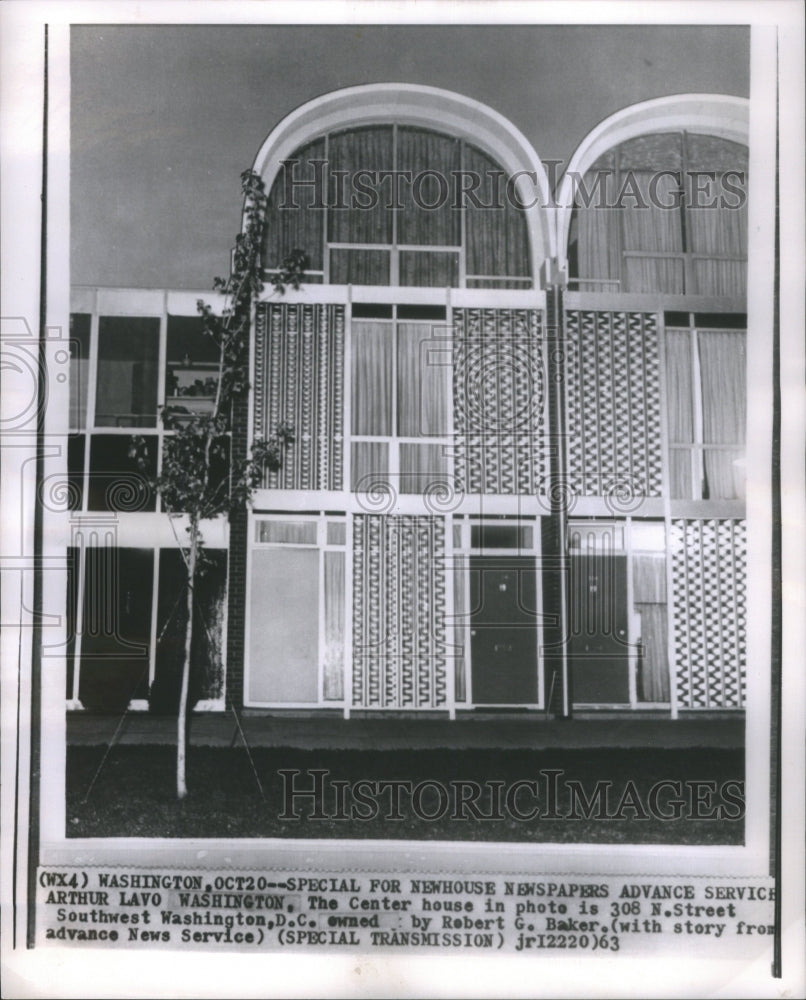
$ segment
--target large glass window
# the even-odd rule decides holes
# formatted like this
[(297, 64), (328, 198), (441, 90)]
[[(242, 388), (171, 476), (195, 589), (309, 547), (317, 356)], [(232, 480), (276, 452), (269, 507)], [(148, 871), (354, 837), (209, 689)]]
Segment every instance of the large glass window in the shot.
[(265, 264), (270, 271), (278, 268), (293, 249), (303, 249), (311, 260), (305, 281), (344, 284), (446, 287), (531, 288), (531, 275), (525, 219), (504, 170), (483, 152), (464, 141), (429, 130), (402, 125), (379, 125), (330, 133), (304, 145), (284, 163), (270, 193)]
[[(159, 713), (176, 713), (184, 654), (187, 607), (187, 575), (180, 550), (92, 545), (68, 550), (68, 635), (67, 698), (89, 710), (122, 712), (133, 702)], [(220, 549), (205, 548), (197, 574), (194, 631), (191, 653), (191, 704), (223, 696), (223, 643), (226, 597), (227, 552)]]
[(100, 318), (97, 370), (95, 411), (95, 427), (153, 427), (157, 424), (159, 320), (148, 318), (114, 317), (105, 316)]
[(629, 140), (601, 156), (575, 187), (575, 209), (569, 241), (569, 263), (572, 281), (582, 290), (675, 294), (694, 294), (742, 299), (746, 293), (747, 227), (746, 193), (748, 156), (746, 147), (718, 137), (684, 132), (649, 134)]
[(203, 335), (200, 317), (169, 316), (167, 324), (166, 375), (165, 403), (175, 413), (211, 413), (214, 405), (218, 382), (219, 350), (212, 338)]
[(250, 622), (248, 652), (249, 660), (246, 700), (252, 704), (303, 705), (342, 701), (344, 697), (346, 561), (346, 523), (345, 519), (260, 517), (255, 521), (250, 563), (249, 601)]
[(397, 305), (395, 318), (354, 319), (352, 324), (351, 373), (352, 490), (371, 492), (384, 482), (400, 493), (423, 493), (437, 483), (445, 483), (448, 470), (445, 454), (449, 427), (449, 378), (447, 329), (443, 324), (445, 310), (430, 310), (435, 318), (428, 322), (422, 314), (428, 310)]
[(669, 313), (666, 317), (666, 354), (670, 489), (672, 499), (711, 500), (735, 500), (744, 498), (744, 465), (746, 410), (746, 319), (744, 315), (723, 315)]
[(86, 425), (87, 393), (89, 380), (91, 315), (86, 313), (75, 313), (70, 316), (70, 364), (69, 425), (70, 429), (83, 429)]

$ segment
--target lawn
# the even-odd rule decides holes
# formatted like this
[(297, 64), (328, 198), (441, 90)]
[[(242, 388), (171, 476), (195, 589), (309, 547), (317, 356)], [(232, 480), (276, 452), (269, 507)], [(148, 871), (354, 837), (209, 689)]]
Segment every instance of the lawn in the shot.
[[(188, 761), (189, 797), (179, 804), (174, 788), (175, 753), (170, 746), (114, 746), (89, 793), (89, 789), (106, 747), (69, 747), (67, 758), (67, 837), (259, 837), (448, 840), (588, 843), (743, 844), (743, 810), (735, 804), (743, 788), (724, 784), (744, 782), (743, 750), (660, 749), (486, 750), (312, 750), (258, 747), (251, 752), (264, 795), (244, 749), (190, 747)], [(314, 768), (323, 771), (319, 816), (314, 814), (312, 796), (286, 801), (292, 778), (279, 772), (297, 770), (296, 789), (312, 789)], [(572, 797), (572, 782), (577, 781), (589, 802)], [(683, 803), (681, 818), (659, 818), (673, 815), (677, 797)], [(597, 782), (611, 782), (598, 799), (594, 796)], [(682, 783), (662, 786), (653, 800), (650, 790), (661, 781)], [(538, 783), (513, 790), (516, 781)], [(474, 786), (456, 783), (474, 780), (481, 788), (474, 793)], [(384, 789), (381, 782), (404, 782)], [(556, 801), (548, 796), (553, 783)], [(281, 818), (285, 810), (297, 818)]]

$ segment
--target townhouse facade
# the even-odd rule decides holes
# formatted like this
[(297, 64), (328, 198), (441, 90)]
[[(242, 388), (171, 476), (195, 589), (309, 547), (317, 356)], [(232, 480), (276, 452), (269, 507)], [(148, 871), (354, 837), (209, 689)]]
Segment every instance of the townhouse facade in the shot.
[[(330, 92), (301, 106), (272, 129), (253, 162), (270, 192), (264, 262), (268, 279), (291, 250), (304, 249), (309, 263), (301, 288), (277, 295), (269, 285), (254, 317), (249, 398), (233, 422), (231, 448), (237, 455), (287, 422), (295, 434), (279, 472), (266, 473), (247, 510), (204, 525), (206, 561), (197, 597), (192, 698), (197, 709), (355, 714), (424, 712), (454, 718), (468, 712), (525, 711), (560, 718), (598, 709), (670, 713), (743, 710), (746, 669), (746, 534), (745, 487), (748, 106), (745, 99), (701, 94), (670, 95), (618, 110), (582, 139), (565, 170), (556, 177), (529, 140), (496, 110), (460, 94), (414, 84), (375, 84)], [(69, 463), (71, 527), (66, 698), (69, 710), (171, 710), (176, 701), (184, 635), (182, 520), (163, 513), (128, 455), (132, 433), (145, 437), (153, 469), (158, 470), (165, 438), (158, 407), (168, 404), (204, 413), (215, 393), (215, 358), (200, 332), (195, 301), (210, 295), (179, 290), (73, 287)]]

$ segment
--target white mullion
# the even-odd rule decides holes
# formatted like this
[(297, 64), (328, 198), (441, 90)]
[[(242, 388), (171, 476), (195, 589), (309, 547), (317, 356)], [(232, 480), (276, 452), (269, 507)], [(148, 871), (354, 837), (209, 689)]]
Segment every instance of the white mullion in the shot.
[[(247, 505), (247, 521), (245, 561), (246, 595), (244, 612), (243, 657), (242, 697), (244, 706), (250, 706), (251, 666), (251, 603), (253, 583), (252, 576), (252, 553), (257, 544), (256, 538), (258, 519)], [(231, 552), (228, 549), (228, 560)]]
[(705, 473), (705, 467), (703, 441), (703, 419), (702, 408), (703, 404), (701, 380), (701, 369), (699, 357), (699, 338), (698, 331), (694, 323), (694, 315), (690, 313), (690, 335), (692, 367), (693, 413), (693, 433), (695, 444), (693, 451), (694, 459), (699, 470), (699, 475), (694, 485), (694, 499), (702, 499), (702, 484)]
[(628, 651), (627, 657), (628, 665), (628, 683), (630, 707), (634, 710), (637, 706), (637, 694), (636, 671), (638, 660), (636, 653), (633, 622), (634, 616), (634, 581), (632, 535), (632, 518), (628, 516), (625, 520), (624, 531), (624, 548), (626, 553), (627, 601), (626, 615)]
[(400, 467), (399, 458), (400, 440), (398, 435), (398, 334), (397, 307), (394, 306), (394, 321), (391, 326), (392, 348), (392, 402), (391, 425), (391, 436), (388, 447), (388, 464), (387, 473), (391, 481), (392, 488), (395, 489), (394, 483), (399, 484), (399, 474)]
[(671, 476), (670, 461), (672, 452), (669, 439), (668, 398), (669, 393), (665, 317), (661, 312), (658, 317), (659, 341), (659, 362), (661, 445), (661, 458), (662, 494), (664, 525), (667, 627), (667, 662), (670, 690), (670, 714), (672, 719), (678, 719), (677, 685), (677, 665), (675, 655), (675, 632), (673, 606), (673, 584), (671, 543), (672, 531), (671, 500)]
[(321, 511), (317, 521), (318, 575), (319, 611), (318, 620), (317, 688), (317, 704), (321, 707), (324, 703), (324, 658), (326, 650), (325, 617), (325, 555), (326, 533), (326, 518)]
[(543, 619), (542, 614), (543, 602), (542, 579), (541, 565), (542, 561), (542, 534), (540, 530), (541, 524), (539, 517), (534, 522), (531, 551), (535, 564), (535, 578), (536, 612), (538, 616), (535, 623), (537, 646), (537, 696), (538, 706), (541, 710), (545, 709), (545, 675), (543, 657), (541, 653), (543, 646)]
[(464, 594), (465, 606), (463, 610), (465, 619), (464, 632), (465, 648), (467, 652), (464, 659), (466, 707), (472, 707), (474, 703), (472, 687), (472, 635), (470, 609), (471, 580), (470, 573), (471, 543), (471, 521), (466, 517), (463, 522), (462, 529), (462, 547), (464, 551), (463, 560), (464, 586)]
[(443, 520), (446, 533), (446, 566), (449, 570), (450, 579), (446, 581), (445, 624), (445, 650), (452, 649), (455, 655), (446, 658), (447, 681), (446, 690), (447, 706), (449, 714), (449, 719), (453, 720), (456, 716), (456, 687), (455, 683), (456, 665), (456, 658), (455, 635), (456, 630), (454, 593), (455, 583), (454, 577), (457, 570), (453, 541), (453, 531), (454, 519), (452, 515), (448, 515)]
[[(459, 207), (460, 219), (460, 237), (459, 260), (459, 279), (458, 283), (460, 288), (465, 288), (467, 280), (467, 263), (466, 244), (467, 240), (466, 231), (466, 208), (464, 204)], [(464, 140), (460, 140), (460, 176), (464, 177), (464, 171), (466, 159), (465, 154), (466, 145)]]
[(159, 591), (159, 572), (161, 560), (161, 549), (157, 548), (153, 550), (152, 571), (152, 598), (150, 632), (149, 651), (149, 692), (155, 680), (156, 659), (157, 627)]
[(343, 404), (343, 443), (342, 454), (343, 472), (342, 491), (348, 495), (352, 492), (352, 463), (351, 459), (353, 438), (352, 431), (352, 286), (348, 286), (348, 299), (345, 305), (343, 382), (342, 400)]
[(88, 511), (89, 478), (90, 472), (90, 457), (92, 441), (92, 436), (95, 426), (96, 391), (98, 366), (99, 336), (98, 289), (94, 293), (93, 311), (91, 315), (88, 378), (85, 419), (85, 444), (83, 460), (82, 487), (82, 511)]
[(452, 291), (449, 287), (446, 291), (446, 317), (445, 338), (447, 342), (445, 350), (449, 352), (450, 362), (445, 367), (445, 378), (447, 379), (446, 394), (447, 420), (445, 447), (450, 487), (455, 491), (455, 457), (456, 441), (455, 437), (454, 412), (455, 401), (453, 391), (453, 353), (454, 339)]
[[(159, 324), (158, 359), (157, 392), (157, 404), (156, 429), (157, 433), (156, 444), (157, 448), (156, 461), (157, 476), (161, 476), (162, 466), (164, 438), (164, 424), (159, 415), (159, 405), (165, 405), (167, 356), (167, 290), (163, 295), (163, 306)], [(155, 500), (155, 512), (159, 513), (162, 509), (162, 498), (158, 491)]]
[(352, 542), (353, 522), (353, 516), (348, 512), (345, 519), (345, 611), (343, 659), (342, 667), (344, 688), (343, 695), (343, 715), (346, 720), (350, 718), (352, 703), (353, 677), (353, 546)]
[[(396, 287), (400, 284), (399, 249), (398, 244), (398, 211), (392, 208), (392, 247), (390, 251), (389, 284)], [(392, 164), (394, 181), (398, 160), (398, 126), (396, 122), (392, 125)], [(397, 189), (395, 188), (392, 199), (393, 203), (396, 201)]]
[(74, 663), (72, 692), (72, 707), (76, 708), (79, 704), (79, 680), (83, 626), (83, 608), (85, 583), (86, 549), (83, 531), (79, 530), (76, 534), (81, 543), (75, 549), (79, 563), (78, 574), (75, 617), (74, 622), (75, 635), (74, 650)]
[[(392, 243), (370, 243), (364, 242), (360, 243), (340, 242), (333, 242), (328, 244), (330, 249), (359, 250), (386, 250), (391, 252), (396, 246)], [(322, 273), (320, 272), (308, 272), (311, 273)], [(387, 286), (377, 286), (380, 287), (389, 287)], [(405, 248), (410, 250), (410, 247)]]
[[(323, 263), (323, 284), (327, 285), (330, 284), (330, 255), (329, 232), (329, 169), (325, 176), (327, 187), (324, 193), (325, 203), (325, 207), (323, 211), (322, 257)], [(324, 157), (329, 168), (329, 133), (325, 134), (325, 144)]]

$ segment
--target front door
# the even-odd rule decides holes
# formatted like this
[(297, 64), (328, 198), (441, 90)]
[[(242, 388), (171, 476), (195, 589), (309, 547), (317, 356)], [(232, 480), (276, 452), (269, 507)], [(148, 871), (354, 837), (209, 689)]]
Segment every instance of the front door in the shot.
[(569, 608), (569, 618), (571, 625), (568, 651), (573, 704), (625, 704), (630, 702), (627, 612), (627, 556), (610, 552), (574, 554), (570, 556), (571, 582)]
[(536, 578), (536, 562), (533, 557), (478, 556), (469, 558), (471, 603), (470, 632), (472, 700), (475, 705), (535, 705), (538, 701)]

